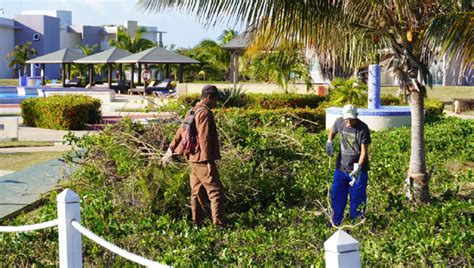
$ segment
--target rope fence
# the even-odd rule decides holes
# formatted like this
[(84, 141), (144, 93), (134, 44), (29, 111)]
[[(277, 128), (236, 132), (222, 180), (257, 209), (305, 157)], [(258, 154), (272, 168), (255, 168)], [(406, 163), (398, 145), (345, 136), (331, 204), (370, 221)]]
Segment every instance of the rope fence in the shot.
[(98, 236), (86, 228), (76, 221), (72, 221), (71, 223), (73, 227), (83, 235), (87, 237), (96, 243), (100, 245), (114, 253), (136, 263), (149, 267), (170, 267), (153, 261), (142, 257), (124, 250)]
[(70, 189), (67, 189), (57, 196), (57, 200), (58, 218), (50, 221), (37, 224), (20, 226), (0, 226), (0, 232), (27, 232), (58, 226), (59, 246), (59, 267), (64, 268), (73, 267), (71, 268), (83, 267), (82, 244), (82, 234), (96, 243), (116, 254), (138, 264), (148, 267), (169, 267), (169, 266), (153, 261), (127, 251), (109, 242), (98, 236), (80, 224), (80, 197)]
[(0, 226), (0, 232), (27, 232), (32, 231), (54, 227), (58, 225), (58, 221), (57, 219), (46, 222), (37, 224), (20, 226)]
[[(59, 250), (59, 268), (70, 268), (83, 267), (82, 244), (82, 235), (112, 252), (126, 259), (138, 264), (149, 267), (169, 267), (169, 266), (147, 259), (123, 249), (109, 242), (95, 234), (80, 224), (80, 197), (70, 189), (67, 189), (57, 196), (58, 219), (53, 220), (37, 224), (20, 226), (0, 226), (0, 232), (25, 232), (38, 230), (58, 226)], [(352, 267), (361, 268), (360, 253), (360, 243), (342, 230), (339, 230), (324, 243), (326, 267)]]

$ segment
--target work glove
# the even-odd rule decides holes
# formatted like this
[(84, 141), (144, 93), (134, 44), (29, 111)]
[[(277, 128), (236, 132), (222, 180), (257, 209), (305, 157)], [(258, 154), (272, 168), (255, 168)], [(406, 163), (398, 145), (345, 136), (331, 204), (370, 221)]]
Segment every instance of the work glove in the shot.
[(325, 150), (328, 155), (328, 156), (332, 157), (334, 154), (334, 149), (333, 144), (331, 140), (328, 140), (326, 144)]
[(172, 155), (173, 153), (171, 149), (169, 147), (168, 149), (164, 155), (161, 160), (162, 164), (162, 166), (166, 166), (171, 160)]
[(349, 183), (350, 186), (353, 186), (355, 183), (359, 175), (360, 171), (360, 165), (358, 163), (354, 163), (353, 170), (349, 175), (350, 175), (351, 179), (351, 181)]

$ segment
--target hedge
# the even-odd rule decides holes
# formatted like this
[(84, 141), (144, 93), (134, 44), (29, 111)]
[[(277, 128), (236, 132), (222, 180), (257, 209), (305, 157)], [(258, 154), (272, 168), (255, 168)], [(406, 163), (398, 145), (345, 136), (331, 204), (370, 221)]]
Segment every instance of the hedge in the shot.
[(216, 111), (216, 120), (218, 121), (224, 117), (229, 121), (228, 119), (233, 119), (236, 123), (240, 124), (244, 123), (245, 125), (256, 126), (269, 125), (287, 127), (291, 125), (296, 127), (303, 126), (310, 132), (315, 133), (325, 129), (325, 110), (321, 108), (292, 108), (268, 109), (263, 109), (257, 108), (251, 109), (229, 108), (227, 109), (220, 109)]
[(444, 111), (444, 105), (440, 100), (436, 99), (431, 99), (427, 98), (429, 99), (425, 99), (425, 105), (424, 103), (425, 113), (425, 117), (429, 118), (430, 117), (436, 117), (442, 115)]
[(84, 95), (55, 95), (44, 98), (30, 98), (22, 101), (21, 104), (22, 115), (24, 122), (27, 126), (63, 130), (80, 130), (85, 129), (85, 125), (98, 122), (101, 116), (100, 108), (101, 106), (100, 100)]
[[(327, 98), (312, 94), (293, 94), (280, 93), (276, 94), (248, 94), (242, 95), (242, 101), (240, 101), (238, 106), (231, 106), (227, 108), (239, 107), (240, 108), (249, 108), (247, 109), (256, 108), (269, 109), (292, 108), (316, 108)], [(198, 102), (200, 98), (200, 94), (189, 94), (191, 95), (179, 96), (179, 103), (187, 106), (191, 106)]]
[(384, 106), (392, 106), (405, 105), (402, 99), (401, 98), (391, 94), (382, 94), (381, 97), (381, 105)]

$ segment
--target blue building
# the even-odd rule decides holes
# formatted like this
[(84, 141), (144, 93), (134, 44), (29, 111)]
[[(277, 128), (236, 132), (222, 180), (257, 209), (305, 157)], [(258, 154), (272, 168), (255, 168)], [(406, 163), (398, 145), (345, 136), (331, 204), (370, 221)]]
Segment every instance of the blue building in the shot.
[[(146, 33), (143, 37), (161, 45), (163, 44), (163, 32), (152, 26), (139, 26), (137, 21), (127, 21), (122, 25), (102, 25), (98, 26), (88, 25), (72, 25), (72, 12), (64, 10), (51, 10), (49, 11), (24, 11), (13, 19), (4, 18), (0, 18), (0, 78), (11, 78), (15, 75), (13, 71), (7, 67), (8, 62), (5, 59), (6, 54), (12, 51), (15, 45), (20, 45), (28, 42), (32, 42), (32, 47), (36, 49), (39, 56), (53, 52), (65, 48), (75, 48), (80, 44), (86, 44), (90, 46), (97, 44), (101, 52), (109, 48), (108, 44), (110, 39), (115, 39), (118, 29), (122, 28), (128, 31), (132, 36), (138, 27), (145, 27)], [(59, 66), (50, 65), (46, 70), (46, 76), (50, 78), (60, 78)]]

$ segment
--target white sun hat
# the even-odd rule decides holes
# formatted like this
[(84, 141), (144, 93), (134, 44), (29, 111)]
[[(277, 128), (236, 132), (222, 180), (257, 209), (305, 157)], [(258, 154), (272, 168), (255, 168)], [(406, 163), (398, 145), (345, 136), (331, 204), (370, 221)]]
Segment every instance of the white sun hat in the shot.
[(349, 104), (348, 104), (344, 106), (342, 110), (342, 115), (343, 119), (356, 119), (357, 117), (357, 110), (353, 105)]

